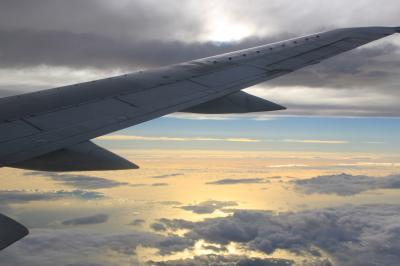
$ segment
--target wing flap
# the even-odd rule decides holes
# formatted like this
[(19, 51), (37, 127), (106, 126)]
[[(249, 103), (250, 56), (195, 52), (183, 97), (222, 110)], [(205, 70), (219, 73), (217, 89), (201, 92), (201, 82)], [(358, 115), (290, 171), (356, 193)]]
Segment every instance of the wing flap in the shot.
[(16, 120), (11, 122), (7, 122), (0, 124), (0, 143), (3, 142), (9, 141), (20, 138), (29, 136), (40, 132), (39, 130), (24, 122), (20, 120)]
[(82, 143), (37, 157), (10, 165), (12, 167), (40, 171), (62, 172), (75, 171), (97, 171), (112, 170), (133, 169), (137, 169), (138, 166), (115, 154), (96, 145), (90, 141)]
[(238, 84), (245, 82), (249, 80), (253, 80), (264, 75), (266, 75), (265, 71), (249, 66), (238, 66), (231, 68), (229, 72), (221, 70), (216, 72), (204, 75), (199, 76), (191, 79), (191, 80), (209, 87), (226, 87), (232, 85)]
[(274, 111), (286, 109), (285, 107), (255, 96), (242, 91), (236, 93), (213, 100), (199, 105), (182, 110), (181, 112), (193, 113), (206, 114), (219, 114), (259, 112), (270, 111)]
[(159, 86), (151, 89), (146, 90), (141, 92), (124, 95), (117, 98), (121, 100), (139, 108), (148, 111), (153, 111), (158, 109), (162, 109), (172, 105), (176, 105), (184, 102), (191, 99), (196, 98), (207, 95), (207, 87), (202, 86), (189, 81), (182, 81), (171, 84)]
[(69, 127), (72, 125), (83, 124), (82, 128), (90, 129), (94, 127), (98, 124), (107, 123), (111, 123), (123, 118), (127, 115), (134, 116), (138, 109), (114, 99), (106, 99), (108, 100), (92, 103), (88, 103), (57, 111), (26, 118), (30, 123), (45, 131)]

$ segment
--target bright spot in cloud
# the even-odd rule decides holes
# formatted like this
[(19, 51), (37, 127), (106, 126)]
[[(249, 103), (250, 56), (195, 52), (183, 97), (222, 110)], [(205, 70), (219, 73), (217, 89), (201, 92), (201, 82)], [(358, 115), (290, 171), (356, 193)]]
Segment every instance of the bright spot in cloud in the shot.
[(219, 43), (232, 42), (239, 41), (247, 37), (255, 35), (254, 27), (248, 23), (241, 21), (236, 17), (232, 17), (226, 10), (226, 4), (213, 2), (206, 4), (206, 8), (207, 14), (205, 22), (206, 23), (205, 28), (206, 29), (202, 37), (203, 41), (211, 41)]
[(208, 33), (207, 32), (206, 38), (214, 42), (218, 42), (222, 43), (239, 41), (253, 34), (253, 32), (249, 26), (245, 25), (232, 23), (228, 21), (218, 21), (218, 22), (212, 25), (212, 27)]

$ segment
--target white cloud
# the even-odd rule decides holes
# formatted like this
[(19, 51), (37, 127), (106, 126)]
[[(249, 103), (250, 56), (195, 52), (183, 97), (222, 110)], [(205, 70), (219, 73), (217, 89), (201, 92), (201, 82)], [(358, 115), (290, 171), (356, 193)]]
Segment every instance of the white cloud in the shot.
[[(356, 175), (340, 174), (338, 175), (331, 175), (319, 176), (308, 179), (304, 179), (292, 181), (296, 189), (304, 193), (311, 194), (315, 193), (328, 194), (335, 194), (344, 196), (348, 196), (375, 189), (400, 189), (400, 175), (394, 175), (383, 177), (377, 177), (361, 175)], [(373, 167), (377, 165), (372, 163)]]
[(267, 254), (271, 254), (278, 250), (288, 250), (300, 254), (304, 254), (307, 258), (314, 257), (328, 261), (334, 265), (396, 265), (400, 258), (400, 232), (399, 228), (400, 214), (400, 207), (396, 205), (378, 205), (347, 206), (299, 212), (292, 212), (275, 214), (263, 211), (237, 211), (232, 216), (207, 219), (203, 221), (186, 223), (176, 220), (159, 221), (169, 228), (176, 229), (184, 229), (188, 230), (184, 237), (195, 240), (201, 239), (207, 242), (224, 246), (230, 243), (239, 243), (244, 249), (258, 250)]
[(349, 143), (348, 141), (338, 140), (315, 140), (309, 139), (311, 140), (293, 139), (284, 139), (283, 142), (298, 143), (315, 144), (345, 144)]

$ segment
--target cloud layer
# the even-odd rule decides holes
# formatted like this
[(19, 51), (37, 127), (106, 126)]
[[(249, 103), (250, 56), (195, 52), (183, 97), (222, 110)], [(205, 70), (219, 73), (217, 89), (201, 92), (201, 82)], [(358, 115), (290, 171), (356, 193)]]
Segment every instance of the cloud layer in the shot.
[(373, 189), (400, 189), (400, 175), (394, 175), (383, 177), (376, 177), (361, 175), (356, 175), (340, 174), (338, 175), (332, 175), (318, 176), (313, 178), (291, 181), (295, 184), (295, 189), (307, 194), (319, 193), (320, 194), (335, 194), (343, 196), (349, 196)]
[(89, 191), (79, 190), (65, 191), (67, 190), (47, 191), (37, 191), (19, 190), (15, 190), (7, 191), (9, 190), (0, 191), (0, 204), (4, 205), (11, 204), (21, 204), (28, 203), (34, 201), (47, 201), (74, 198), (85, 200), (90, 200), (101, 199), (105, 197), (103, 193)]
[[(180, 220), (170, 220), (160, 221), (165, 227), (173, 229), (186, 229), (190, 231), (185, 234), (185, 238), (196, 240), (202, 239), (210, 243), (225, 245), (232, 243), (237, 243), (251, 250), (258, 250), (265, 253), (270, 254), (279, 249), (289, 250), (293, 252), (307, 253), (318, 258), (326, 259), (339, 265), (395, 265), (399, 259), (399, 228), (398, 224), (400, 210), (398, 205), (364, 205), (362, 206), (347, 206), (317, 210), (306, 211), (297, 213), (281, 213), (276, 215), (270, 212), (258, 211), (239, 211), (228, 217), (207, 219), (201, 222), (184, 222)], [(330, 255), (322, 255), (322, 251)]]
[(61, 182), (64, 185), (81, 189), (98, 189), (111, 188), (120, 186), (129, 184), (125, 182), (120, 182), (107, 179), (93, 176), (74, 174), (62, 174), (47, 172), (27, 172), (23, 174), (26, 176), (43, 176), (48, 177), (55, 181)]
[(76, 218), (63, 221), (62, 224), (65, 225), (69, 226), (84, 225), (99, 224), (104, 223), (108, 221), (109, 217), (107, 214), (97, 214), (95, 215), (89, 216)]

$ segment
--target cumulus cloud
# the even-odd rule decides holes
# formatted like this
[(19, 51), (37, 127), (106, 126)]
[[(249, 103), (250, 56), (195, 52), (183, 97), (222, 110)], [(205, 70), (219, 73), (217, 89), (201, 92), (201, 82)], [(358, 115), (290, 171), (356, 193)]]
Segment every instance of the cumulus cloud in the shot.
[(28, 172), (23, 174), (26, 176), (43, 176), (48, 177), (55, 181), (61, 182), (64, 185), (74, 187), (81, 189), (97, 189), (110, 188), (124, 185), (128, 185), (128, 183), (115, 181), (103, 178), (91, 176), (74, 174), (62, 174), (47, 172)]
[(268, 183), (271, 181), (261, 178), (244, 178), (234, 179), (228, 178), (226, 179), (222, 179), (214, 181), (208, 182), (205, 184), (214, 185), (227, 185), (246, 184), (257, 184), (261, 183), (266, 184), (264, 183)]
[(165, 225), (161, 223), (153, 223), (152, 225), (151, 223), (151, 228), (155, 231), (166, 231), (167, 229)]
[(98, 214), (90, 216), (76, 218), (63, 221), (62, 224), (65, 225), (71, 226), (80, 225), (84, 225), (99, 224), (107, 222), (109, 218), (109, 215), (105, 214)]
[(225, 201), (207, 200), (209, 201), (202, 202), (194, 205), (190, 205), (182, 206), (180, 208), (187, 211), (190, 211), (197, 214), (210, 214), (216, 211), (217, 210), (223, 209), (227, 207), (237, 206), (238, 205), (236, 202), (232, 201)]
[[(377, 205), (345, 206), (298, 212), (282, 212), (278, 214), (266, 211), (238, 211), (226, 217), (210, 218), (200, 221), (188, 221), (180, 219), (158, 219), (159, 228), (167, 230), (170, 234), (162, 235), (149, 232), (133, 232), (121, 234), (111, 234), (73, 229), (54, 230), (33, 229), (31, 235), (2, 252), (0, 256), (5, 265), (45, 265), (80, 263), (101, 263), (109, 265), (120, 265), (126, 262), (140, 264), (136, 259), (136, 249), (139, 245), (157, 249), (161, 255), (167, 255), (186, 250), (191, 252), (200, 239), (209, 245), (222, 248), (214, 253), (224, 253), (223, 248), (232, 243), (239, 245), (243, 252), (250, 250), (270, 254), (278, 250), (284, 250), (304, 255), (305, 259), (302, 263), (306, 265), (396, 265), (400, 258), (399, 228), (400, 206), (385, 204), (375, 204)], [(209, 261), (211, 265), (219, 265), (223, 262), (233, 262), (246, 261), (248, 265), (264, 262), (256, 265), (291, 265), (296, 263), (289, 260), (273, 261), (241, 256), (235, 258), (225, 254), (215, 254), (208, 258), (204, 257), (175, 261), (154, 261), (160, 265), (169, 265), (180, 262), (184, 265), (196, 265), (203, 261)], [(174, 231), (184, 229), (185, 234), (175, 235)], [(85, 254), (85, 259), (80, 256), (71, 256), (71, 254)]]
[(323, 194), (335, 194), (343, 196), (348, 196), (364, 192), (365, 191), (376, 189), (400, 189), (400, 175), (392, 175), (384, 177), (377, 177), (361, 175), (351, 175), (342, 173), (344, 174), (318, 176), (313, 178), (296, 180), (292, 181), (298, 191), (308, 194), (318, 193)]
[[(290, 212), (275, 214), (263, 211), (238, 211), (229, 217), (211, 218), (200, 222), (178, 221), (170, 220), (163, 224), (169, 228), (188, 229), (185, 238), (196, 240), (201, 239), (213, 244), (226, 245), (233, 242), (251, 250), (257, 250), (269, 254), (279, 249), (287, 250), (298, 253), (309, 253), (309, 256), (314, 256), (334, 262), (339, 265), (395, 265), (399, 259), (399, 219), (400, 207), (396, 205), (378, 205), (346, 206), (294, 213)], [(330, 255), (323, 255), (319, 252), (315, 252), (314, 247)]]
[(138, 226), (142, 226), (146, 221), (143, 219), (135, 219), (130, 223), (129, 224), (129, 225)]

